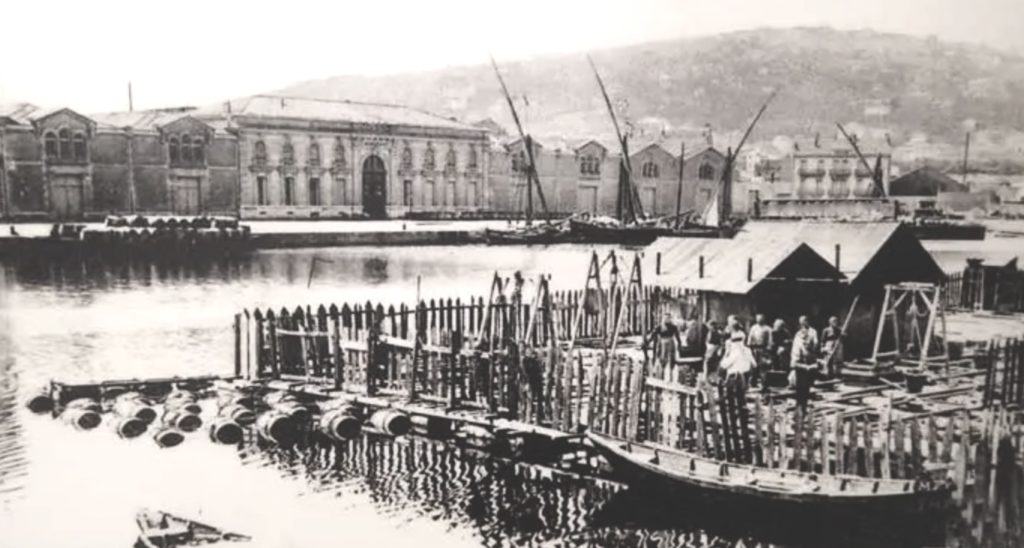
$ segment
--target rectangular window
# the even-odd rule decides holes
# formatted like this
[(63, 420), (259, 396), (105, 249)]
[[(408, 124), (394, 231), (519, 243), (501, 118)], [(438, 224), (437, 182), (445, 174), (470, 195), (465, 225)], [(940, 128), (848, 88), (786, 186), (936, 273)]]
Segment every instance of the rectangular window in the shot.
[(321, 205), (320, 194), (320, 179), (318, 178), (314, 177), (309, 179), (308, 185), (309, 201), (309, 205), (313, 206), (317, 206)]
[(467, 184), (466, 197), (466, 205), (473, 207), (479, 206), (478, 185), (477, 181), (472, 181)]
[(267, 205), (266, 200), (266, 177), (261, 175), (256, 177), (256, 191), (257, 205), (264, 206), (262, 205)]
[(456, 191), (456, 181), (449, 181), (447, 185), (446, 196), (446, 205), (452, 207), (457, 206)]
[(293, 205), (294, 191), (294, 177), (286, 177), (284, 183), (284, 205), (290, 206)]
[(427, 207), (434, 207), (434, 199), (435, 185), (434, 181), (426, 181), (424, 185), (423, 198), (423, 205)]
[(405, 180), (403, 183), (403, 205), (411, 208), (413, 205), (413, 182), (410, 180)]

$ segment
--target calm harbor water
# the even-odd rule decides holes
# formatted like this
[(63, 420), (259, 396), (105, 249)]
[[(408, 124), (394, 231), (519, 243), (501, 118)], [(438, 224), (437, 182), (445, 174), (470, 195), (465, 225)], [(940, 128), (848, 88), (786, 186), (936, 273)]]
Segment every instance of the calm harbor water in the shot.
[[(125, 442), (105, 428), (82, 434), (47, 416), (31, 416), (20, 404), (29, 391), (54, 377), (75, 382), (108, 378), (231, 372), (231, 315), (245, 307), (359, 301), (412, 302), (420, 276), (423, 297), (484, 295), (494, 271), (554, 274), (554, 287), (578, 287), (584, 280), (590, 246), (559, 246), (536, 249), (466, 247), (265, 251), (237, 261), (187, 266), (13, 263), (0, 265), (0, 546), (128, 547), (137, 533), (133, 517), (139, 507), (159, 508), (254, 536), (258, 546), (288, 547), (323, 546), (323, 538), (356, 546), (600, 545), (743, 546), (774, 540), (774, 531), (751, 532), (735, 520), (723, 527), (669, 503), (646, 508), (617, 485), (571, 478), (422, 440), (391, 440), (368, 437), (340, 445), (291, 449), (214, 446), (199, 433), (175, 449), (161, 450), (147, 437)], [(1024, 253), (1024, 239), (991, 238), (985, 242), (929, 242), (945, 269), (959, 268), (966, 256), (983, 255), (999, 261)], [(669, 512), (673, 519), (648, 520)]]

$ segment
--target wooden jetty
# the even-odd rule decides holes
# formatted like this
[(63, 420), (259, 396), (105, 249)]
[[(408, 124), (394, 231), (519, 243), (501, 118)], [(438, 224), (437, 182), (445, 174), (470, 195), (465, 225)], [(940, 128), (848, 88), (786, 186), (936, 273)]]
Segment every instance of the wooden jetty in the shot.
[[(234, 316), (234, 374), (228, 378), (164, 379), (80, 385), (52, 384), (54, 415), (87, 409), (104, 416), (125, 409), (105, 401), (138, 392), (145, 404), (166, 409), (183, 392), (218, 401), (211, 426), (230, 423), (246, 409), (256, 422), (244, 432), (270, 443), (288, 444), (294, 436), (316, 435), (338, 440), (366, 431), (381, 435), (416, 434), (477, 447), (523, 461), (594, 476), (609, 477), (607, 465), (585, 434), (673, 454), (686, 453), (707, 461), (773, 473), (815, 474), (823, 485), (841, 484), (844, 477), (863, 478), (866, 486), (904, 480), (941, 488), (948, 484), (960, 512), (948, 536), (954, 546), (992, 545), (1022, 537), (1024, 423), (1024, 345), (1016, 340), (988, 342), (962, 358), (929, 369), (927, 385), (913, 393), (898, 383), (857, 384), (835, 381), (821, 382), (806, 413), (792, 404), (787, 387), (750, 392), (733, 383), (694, 382), (693, 360), (663, 365), (642, 342), (665, 310), (676, 310), (688, 296), (681, 291), (643, 285), (637, 259), (630, 269), (616, 257), (600, 262), (596, 256), (583, 290), (552, 292), (547, 277), (538, 278), (533, 295), (523, 295), (524, 279), (495, 275), (488, 297), (420, 301), (414, 304), (348, 303), (275, 310), (244, 310)], [(241, 436), (209, 437), (224, 444)]]

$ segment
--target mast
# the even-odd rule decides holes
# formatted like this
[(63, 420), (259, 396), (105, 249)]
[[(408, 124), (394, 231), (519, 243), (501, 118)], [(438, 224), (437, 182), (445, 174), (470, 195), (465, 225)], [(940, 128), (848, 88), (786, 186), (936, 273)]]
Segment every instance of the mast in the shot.
[(681, 144), (678, 174), (677, 199), (676, 208), (675, 226), (678, 227), (681, 222), (681, 218), (682, 196), (684, 175), (685, 155), (685, 140)]
[(864, 156), (858, 146), (855, 140), (850, 136), (838, 121), (836, 124), (842, 134), (851, 145), (865, 169), (872, 173), (872, 179), (877, 191), (881, 197), (886, 197), (886, 193), (883, 184), (881, 170), (881, 155), (878, 156), (877, 166), (874, 170)]
[(757, 123), (763, 115), (769, 105), (777, 94), (777, 90), (773, 90), (756, 114), (750, 123), (735, 150), (727, 149), (725, 170), (723, 174), (723, 182), (720, 194), (719, 213), (719, 225), (726, 222), (731, 215), (732, 197), (732, 174), (735, 161)]
[(967, 184), (967, 178), (968, 158), (971, 134), (968, 130), (965, 135), (964, 152), (963, 156), (962, 169), (962, 183), (966, 188)]
[(638, 192), (632, 181), (630, 161), (627, 142), (621, 131), (610, 100), (602, 80), (592, 59), (588, 54), (587, 58), (595, 76), (613, 124), (620, 147), (622, 158), (620, 162), (620, 185), (626, 185), (625, 191), (620, 188), (620, 196), (625, 197), (626, 212), (620, 213), (620, 219), (625, 223), (624, 215), (628, 215), (631, 219), (628, 224), (645, 217), (639, 198)]
[(527, 225), (532, 224), (532, 185), (537, 184), (538, 198), (544, 213), (544, 223), (550, 224), (546, 203), (536, 170), (532, 144), (532, 139), (525, 134), (512, 98), (495, 61), (491, 56), (491, 63), (501, 87), (516, 126), (518, 133), (526, 148), (526, 155), (528, 160), (527, 173), (528, 203)]
[[(532, 173), (528, 173), (527, 188), (526, 223), (528, 226), (532, 224), (533, 209)], [(528, 135), (526, 135), (524, 143), (528, 150), (532, 150), (532, 138)]]

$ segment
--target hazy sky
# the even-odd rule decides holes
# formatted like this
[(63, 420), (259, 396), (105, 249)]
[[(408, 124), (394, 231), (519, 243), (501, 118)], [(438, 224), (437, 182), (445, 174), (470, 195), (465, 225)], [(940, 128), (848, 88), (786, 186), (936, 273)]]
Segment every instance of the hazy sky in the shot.
[(295, 82), (343, 74), (381, 74), (486, 62), (488, 50), (501, 60), (769, 26), (828, 25), (843, 29), (864, 28), (980, 43), (1024, 53), (1024, 0), (504, 0), (392, 0), (276, 1), (180, 0), (153, 2), (139, 0), (4, 1), (0, 6), (0, 102), (26, 101), (47, 106), (68, 106), (86, 112), (127, 109), (127, 81), (133, 81), (136, 108), (213, 103), (222, 99), (273, 90)]

